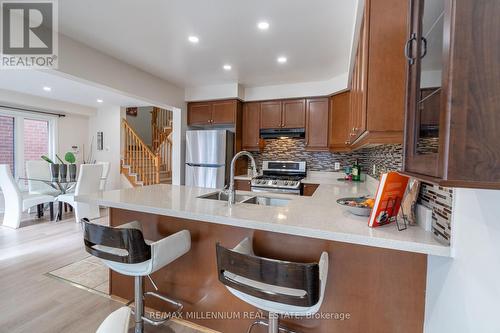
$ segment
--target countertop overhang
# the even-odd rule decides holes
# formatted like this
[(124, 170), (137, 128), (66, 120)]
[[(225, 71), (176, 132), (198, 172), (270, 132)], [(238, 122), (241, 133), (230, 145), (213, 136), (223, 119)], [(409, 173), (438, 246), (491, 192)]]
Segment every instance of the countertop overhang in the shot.
[[(217, 191), (214, 189), (200, 188), (163, 184), (134, 188), (102, 192), (89, 195), (77, 196), (76, 201), (95, 203), (101, 206), (128, 210), (233, 226), (341, 242), (447, 257), (451, 257), (451, 248), (437, 241), (431, 233), (418, 226), (409, 226), (405, 231), (398, 231), (395, 223), (375, 228), (367, 227), (367, 217), (361, 217), (350, 214), (335, 203), (338, 198), (349, 196), (359, 196), (373, 193), (373, 189), (366, 183), (355, 183), (330, 180), (321, 182), (324, 177), (316, 177), (320, 185), (312, 197), (285, 195), (292, 200), (284, 207), (264, 206), (239, 203), (229, 208), (228, 202), (198, 198), (199, 196)], [(262, 196), (284, 197), (282, 195), (258, 193)], [(255, 192), (237, 191), (238, 193), (256, 195)]]

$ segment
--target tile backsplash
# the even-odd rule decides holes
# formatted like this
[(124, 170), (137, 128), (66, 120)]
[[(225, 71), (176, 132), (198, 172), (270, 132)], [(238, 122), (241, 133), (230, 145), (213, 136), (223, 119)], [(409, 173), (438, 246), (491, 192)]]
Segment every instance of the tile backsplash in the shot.
[[(259, 169), (262, 169), (262, 160), (298, 160), (307, 162), (307, 169), (313, 171), (335, 171), (334, 166), (335, 162), (339, 162), (342, 169), (346, 166), (351, 165), (358, 159), (363, 172), (377, 178), (383, 173), (402, 169), (403, 159), (402, 145), (398, 144), (388, 145), (382, 145), (361, 149), (354, 152), (342, 153), (320, 152), (310, 152), (305, 149), (305, 140), (285, 138), (287, 139), (272, 139), (266, 140), (265, 148), (261, 151), (252, 153), (256, 160)], [(436, 237), (443, 242), (449, 244), (451, 232), (451, 211), (453, 196), (453, 190), (449, 188), (444, 188), (432, 183), (422, 182), (419, 198), (419, 202), (432, 210), (433, 226), (433, 232)]]
[[(363, 171), (377, 178), (383, 173), (392, 170), (400, 170), (402, 167), (402, 145), (385, 145), (362, 149), (357, 151), (344, 153), (318, 152), (310, 152), (305, 149), (305, 140), (285, 138), (287, 139), (272, 139), (266, 140), (265, 148), (260, 152), (254, 152), (253, 154), (260, 170), (263, 160), (295, 160), (306, 161), (308, 170), (315, 171), (335, 171), (334, 164), (339, 161), (341, 168), (351, 165), (358, 159)], [(373, 167), (375, 164), (375, 173), (373, 173)]]

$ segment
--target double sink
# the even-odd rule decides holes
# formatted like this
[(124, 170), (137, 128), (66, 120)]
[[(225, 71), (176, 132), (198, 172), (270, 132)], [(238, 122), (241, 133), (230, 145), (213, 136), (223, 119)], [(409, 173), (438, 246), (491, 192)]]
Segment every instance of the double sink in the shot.
[[(266, 206), (276, 206), (278, 207), (283, 206), (287, 206), (290, 200), (285, 198), (280, 198), (261, 196), (244, 195), (240, 194), (235, 194), (235, 202), (238, 203), (252, 204)], [(223, 201), (228, 201), (228, 195), (226, 192), (218, 191), (219, 192), (214, 192), (199, 196), (197, 198), (214, 200)]]

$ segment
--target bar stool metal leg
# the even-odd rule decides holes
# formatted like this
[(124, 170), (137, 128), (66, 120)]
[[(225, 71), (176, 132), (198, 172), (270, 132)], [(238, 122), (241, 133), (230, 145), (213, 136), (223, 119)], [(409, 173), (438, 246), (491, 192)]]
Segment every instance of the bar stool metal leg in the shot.
[(135, 298), (134, 296), (135, 304), (135, 309), (134, 313), (135, 317), (135, 333), (143, 333), (143, 315), (144, 311), (143, 292), (143, 284), (142, 277), (140, 276), (136, 276), (135, 279)]
[(278, 315), (273, 313), (269, 313), (269, 318), (268, 333), (278, 333)]

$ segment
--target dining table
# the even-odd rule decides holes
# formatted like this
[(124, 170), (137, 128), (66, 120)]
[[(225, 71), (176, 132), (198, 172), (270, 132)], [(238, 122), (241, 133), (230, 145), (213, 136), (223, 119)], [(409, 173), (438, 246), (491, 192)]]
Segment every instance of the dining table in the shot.
[[(55, 197), (55, 201), (57, 201), (57, 196), (69, 193), (70, 192), (75, 189), (77, 182), (76, 180), (66, 179), (60, 179), (62, 178), (55, 179), (49, 178), (51, 179), (37, 178), (19, 177), (19, 180), (43, 182), (54, 189), (59, 192)], [(56, 216), (55, 221), (60, 221), (62, 218), (62, 209), (63, 205), (59, 202), (58, 208), (58, 212)], [(51, 221), (55, 220), (54, 219), (54, 215), (51, 206), (51, 213), (50, 211)], [(101, 180), (105, 180), (105, 178), (101, 178)]]

